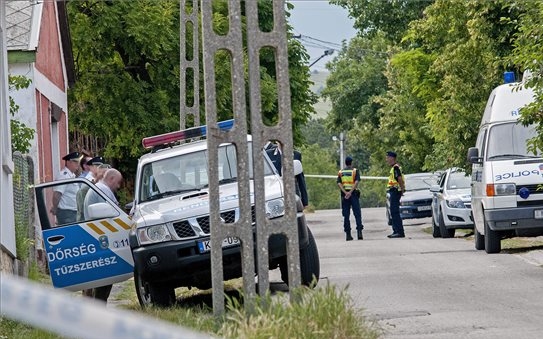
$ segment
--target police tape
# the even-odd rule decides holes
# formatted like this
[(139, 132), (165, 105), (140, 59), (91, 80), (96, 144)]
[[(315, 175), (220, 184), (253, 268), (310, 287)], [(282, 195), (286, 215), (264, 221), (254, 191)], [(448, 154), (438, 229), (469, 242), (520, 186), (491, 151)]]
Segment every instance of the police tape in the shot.
[[(304, 174), (305, 177), (314, 178), (330, 178), (337, 179), (338, 176), (336, 175), (320, 175)], [(389, 178), (387, 177), (369, 176), (360, 176), (361, 179), (372, 180), (386, 180)]]
[(0, 273), (0, 316), (20, 321), (38, 328), (50, 331), (65, 337), (69, 337), (87, 339), (122, 338), (161, 338), (214, 338), (208, 334), (200, 333), (130, 311), (113, 308), (108, 308), (102, 303), (85, 297), (76, 297), (68, 292), (31, 282), (25, 279), (6, 274)]

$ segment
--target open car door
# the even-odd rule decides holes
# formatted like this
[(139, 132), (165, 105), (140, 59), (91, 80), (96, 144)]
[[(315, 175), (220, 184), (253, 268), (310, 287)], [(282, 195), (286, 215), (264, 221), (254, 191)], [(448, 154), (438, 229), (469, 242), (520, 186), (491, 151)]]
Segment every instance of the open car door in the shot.
[[(84, 179), (70, 179), (42, 184), (35, 186), (36, 199), (49, 270), (53, 285), (57, 288), (63, 288), (74, 291), (103, 286), (129, 279), (133, 276), (134, 265), (128, 237), (132, 222), (125, 212), (109, 199), (103, 192), (90, 182)], [(64, 216), (69, 213), (70, 217), (62, 221), (58, 212), (54, 216), (51, 211), (53, 206), (53, 198), (56, 193), (69, 191), (77, 192), (76, 196), (77, 204), (71, 204), (77, 206), (77, 210), (63, 210)], [(93, 199), (86, 199), (90, 203), (85, 205), (85, 196), (92, 194)]]

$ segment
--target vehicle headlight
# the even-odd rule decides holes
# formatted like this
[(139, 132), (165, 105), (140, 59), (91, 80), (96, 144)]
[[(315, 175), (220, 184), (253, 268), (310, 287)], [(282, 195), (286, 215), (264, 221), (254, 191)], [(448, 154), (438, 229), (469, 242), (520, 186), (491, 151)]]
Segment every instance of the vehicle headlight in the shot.
[(161, 225), (156, 225), (139, 229), (138, 232), (138, 239), (141, 244), (154, 243), (158, 242), (162, 242), (171, 240), (171, 236), (168, 230), (166, 225), (160, 224)]
[(281, 198), (272, 200), (266, 202), (266, 216), (270, 219), (282, 216), (285, 213), (285, 209), (284, 202), (283, 198)]
[(505, 183), (503, 184), (487, 184), (486, 189), (487, 196), (496, 196), (515, 195), (516, 193), (516, 185), (513, 183)]
[(454, 200), (446, 200), (446, 203), (448, 207), (453, 208), (465, 208), (464, 202), (460, 200), (456, 200), (452, 199)]

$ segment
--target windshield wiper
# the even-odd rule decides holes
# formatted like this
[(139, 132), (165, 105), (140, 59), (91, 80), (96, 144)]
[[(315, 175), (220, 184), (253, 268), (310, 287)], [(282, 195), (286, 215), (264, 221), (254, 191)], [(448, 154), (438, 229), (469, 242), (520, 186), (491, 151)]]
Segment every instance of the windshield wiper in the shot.
[(233, 177), (231, 178), (226, 178), (219, 180), (219, 185), (225, 184), (228, 183), (236, 182), (237, 181), (237, 177)]
[(181, 193), (189, 192), (194, 191), (200, 191), (201, 189), (202, 188), (192, 187), (194, 188), (189, 188), (173, 190), (168, 191), (164, 192), (148, 197), (147, 201), (159, 199), (169, 196), (175, 195)]
[(501, 154), (493, 156), (492, 156), (488, 158), (489, 160), (493, 159), (504, 158), (538, 158), (538, 156), (525, 155), (519, 154)]

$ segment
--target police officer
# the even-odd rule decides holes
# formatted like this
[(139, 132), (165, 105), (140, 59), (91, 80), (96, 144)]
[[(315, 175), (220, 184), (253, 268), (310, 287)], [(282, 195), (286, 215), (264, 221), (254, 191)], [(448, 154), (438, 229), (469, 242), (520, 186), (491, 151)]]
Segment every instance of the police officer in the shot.
[(400, 166), (396, 161), (397, 153), (390, 151), (386, 153), (386, 161), (389, 166), (391, 166), (387, 186), (387, 191), (390, 197), (390, 212), (392, 223), (393, 233), (387, 236), (389, 238), (404, 238), (405, 236), (402, 220), (400, 214), (400, 199), (405, 191), (405, 184), (402, 171)]
[[(104, 173), (106, 169), (111, 168), (110, 164), (105, 164), (104, 158), (100, 156), (89, 158), (90, 159), (86, 162), (86, 166), (89, 170), (89, 172), (85, 178), (90, 181), (94, 183), (98, 182), (102, 178)], [(88, 185), (83, 184), (78, 191), (76, 196), (77, 208), (77, 221), (81, 221), (84, 220), (84, 200), (87, 193), (89, 189)]]
[[(274, 165), (279, 174), (282, 175), (282, 155), (281, 147), (279, 143), (275, 144), (271, 143), (267, 145), (266, 150), (268, 156)], [(303, 172), (295, 176), (296, 190), (297, 195), (299, 196), (304, 208), (308, 206), (308, 196), (304, 173)], [(300, 151), (294, 150), (293, 158), (300, 161), (300, 164), (302, 161), (302, 156)]]
[(92, 158), (92, 157), (86, 154), (82, 154), (82, 156), (80, 162), (81, 172), (79, 176), (79, 178), (84, 178), (90, 181), (92, 181), (92, 175), (90, 167), (88, 163)]
[[(50, 211), (52, 214), (56, 216), (57, 221), (57, 225), (61, 225), (75, 222), (77, 213), (76, 194), (79, 189), (79, 184), (67, 184), (65, 185), (61, 185), (55, 186), (53, 196), (52, 207)], [(62, 158), (65, 162), (65, 166), (54, 179), (59, 180), (72, 179), (76, 177), (76, 172), (78, 171), (81, 154), (78, 152), (73, 152), (66, 155)]]
[(344, 220), (343, 226), (346, 234), (346, 241), (353, 240), (351, 233), (350, 214), (350, 209), (352, 208), (357, 227), (357, 234), (358, 240), (362, 240), (363, 238), (362, 232), (363, 226), (361, 219), (360, 196), (360, 191), (358, 190), (358, 186), (360, 179), (360, 175), (357, 169), (352, 167), (352, 162), (353, 160), (349, 155), (345, 160), (346, 167), (338, 172), (337, 183), (341, 192), (341, 197), (342, 213)]

